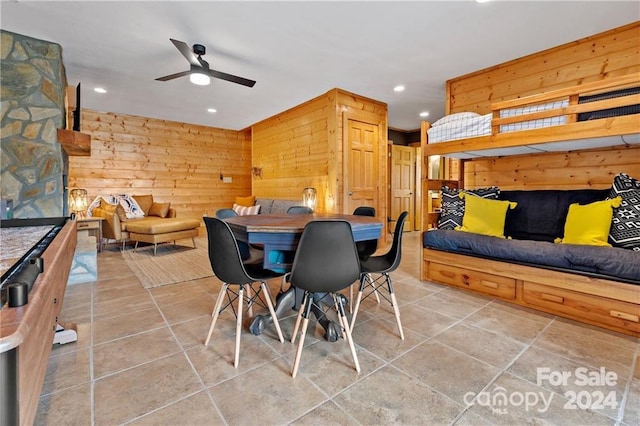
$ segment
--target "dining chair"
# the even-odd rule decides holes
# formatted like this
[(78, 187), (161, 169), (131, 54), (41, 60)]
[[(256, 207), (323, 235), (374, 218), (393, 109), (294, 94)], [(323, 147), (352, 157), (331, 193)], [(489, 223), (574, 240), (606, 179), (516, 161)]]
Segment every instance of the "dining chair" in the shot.
[[(386, 300), (392, 305), (399, 330), (401, 339), (404, 340), (404, 335), (402, 327), (398, 305), (396, 297), (394, 293), (390, 273), (397, 269), (401, 261), (402, 247), (402, 240), (404, 224), (409, 213), (405, 211), (400, 214), (396, 223), (392, 245), (388, 252), (382, 255), (369, 257), (366, 261), (360, 263), (361, 267), (360, 284), (356, 302), (351, 321), (351, 331), (353, 329), (361, 302), (376, 291)], [(373, 288), (363, 297), (363, 292), (368, 285)], [(383, 289), (387, 290), (388, 296), (381, 291)], [(373, 280), (374, 274), (378, 276)]]
[[(359, 257), (361, 261), (366, 261), (370, 256), (374, 254), (377, 249), (377, 238), (372, 240), (369, 240), (356, 242)], [(353, 215), (358, 215), (371, 217), (375, 217), (375, 208), (368, 206), (358, 206), (353, 210)], [(349, 293), (349, 304), (350, 312), (353, 312), (353, 289), (354, 285), (350, 286)], [(380, 299), (376, 291), (374, 294), (379, 304), (380, 303)]]
[[(224, 208), (216, 210), (216, 218), (223, 220), (229, 218), (237, 217), (238, 215), (236, 211), (230, 208)], [(251, 251), (249, 245), (246, 243), (241, 241), (237, 241), (241, 256), (242, 260), (245, 261), (251, 259)]]
[[(242, 262), (237, 240), (228, 224), (219, 218), (204, 217), (208, 239), (208, 252), (211, 265), (215, 276), (222, 281), (223, 285), (216, 300), (212, 314), (212, 320), (205, 343), (208, 347), (211, 336), (220, 313), (230, 306), (236, 317), (236, 338), (234, 356), (234, 367), (238, 367), (240, 351), (240, 343), (243, 309), (243, 302), (246, 301), (249, 315), (253, 315), (252, 306), (256, 304), (267, 307), (272, 317), (280, 342), (284, 341), (280, 326), (274, 310), (271, 293), (266, 281), (270, 279), (282, 276), (283, 274), (261, 268), (261, 264), (246, 264)], [(233, 307), (233, 301), (238, 300), (237, 311)], [(252, 288), (255, 283), (261, 283), (257, 289)], [(228, 302), (222, 306), (226, 294)], [(231, 286), (238, 286), (238, 291), (233, 290)], [(264, 299), (260, 296), (264, 293)]]
[(314, 210), (307, 206), (292, 206), (287, 209), (287, 214), (312, 214)]
[(338, 315), (339, 325), (342, 335), (348, 343), (355, 363), (356, 371), (360, 372), (360, 367), (351, 335), (351, 332), (344, 305), (337, 292), (351, 285), (360, 275), (359, 259), (353, 238), (351, 226), (348, 222), (340, 220), (329, 221), (312, 221), (306, 225), (301, 235), (289, 279), (292, 285), (298, 289), (304, 291), (303, 301), (298, 312), (291, 340), (294, 344), (302, 318), (302, 327), (293, 365), (292, 376), (296, 377), (299, 366), (310, 315), (313, 305), (315, 313), (323, 309), (320, 305), (330, 295)]

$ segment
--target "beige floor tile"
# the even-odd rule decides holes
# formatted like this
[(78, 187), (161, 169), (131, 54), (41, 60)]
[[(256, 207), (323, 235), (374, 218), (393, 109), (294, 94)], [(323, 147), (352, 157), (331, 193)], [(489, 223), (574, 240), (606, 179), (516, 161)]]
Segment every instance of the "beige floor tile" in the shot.
[[(586, 410), (569, 409), (564, 406), (569, 401), (560, 395), (559, 395), (508, 374), (502, 374), (491, 387), (479, 394), (469, 411), (486, 419), (494, 424), (503, 425), (537, 424), (558, 425), (613, 425), (616, 421), (592, 411)], [(503, 394), (504, 398), (498, 396)]]
[(299, 376), (293, 379), (290, 373), (290, 364), (279, 358), (276, 362), (272, 362), (251, 370), (246, 373), (212, 387), (210, 391), (226, 420), (230, 425), (274, 424), (286, 424), (298, 418), (328, 399), (316, 387), (303, 376)]
[(177, 283), (173, 285), (168, 285), (149, 289), (149, 291), (159, 306), (163, 307), (178, 304), (193, 299), (203, 298), (208, 299), (210, 295), (203, 287), (196, 285), (192, 282), (186, 282), (182, 283)]
[[(384, 365), (384, 361), (368, 352), (356, 347), (356, 352), (361, 370), (359, 374), (356, 370), (354, 361), (346, 339), (340, 339), (335, 342), (329, 342), (325, 340), (320, 340), (313, 344), (304, 347), (301, 356), (297, 377), (303, 376), (320, 388), (327, 396), (332, 397), (347, 387), (359, 381), (368, 374)], [(286, 358), (292, 369), (295, 355), (293, 353)]]
[[(617, 403), (615, 408), (609, 404), (593, 411), (606, 415), (614, 419), (618, 418), (619, 404), (622, 403), (628, 376), (620, 377), (614, 372), (603, 371), (537, 348), (531, 347), (517, 359), (515, 363), (508, 369), (509, 373), (556, 393), (570, 398), (571, 392), (576, 394), (587, 392), (592, 396), (601, 393), (606, 396), (611, 394)], [(587, 381), (585, 377), (599, 377), (603, 378), (605, 374), (609, 383), (600, 385)], [(566, 376), (566, 379), (558, 379), (561, 374)]]
[(319, 425), (328, 426), (336, 426), (356, 424), (356, 421), (345, 411), (338, 406), (332, 401), (328, 401), (296, 420), (289, 424), (292, 426), (315, 426)]
[(627, 425), (640, 425), (640, 380), (634, 379), (631, 383), (623, 414), (623, 422)]
[[(187, 299), (183, 301), (170, 304), (159, 307), (169, 324), (174, 324), (196, 318), (202, 316), (210, 316), (216, 300), (208, 295), (202, 297)], [(244, 308), (246, 313), (246, 304), (244, 304)], [(235, 303), (234, 306), (238, 307)]]
[[(630, 367), (634, 357), (635, 348), (619, 346), (602, 339), (583, 332), (577, 332), (574, 325), (568, 330), (565, 325), (558, 325), (554, 322), (551, 326), (547, 328), (533, 345), (548, 351), (579, 362), (594, 368), (604, 367), (609, 370), (615, 371), (620, 377), (627, 377), (630, 373)], [(627, 342), (626, 338), (622, 337), (615, 342)]]
[(211, 320), (211, 316), (200, 316), (200, 317), (190, 320), (172, 325), (171, 328), (175, 335), (179, 343), (184, 350), (187, 350), (204, 344)]
[(93, 311), (93, 320), (96, 320), (119, 316), (133, 312), (142, 310), (146, 310), (156, 307), (150, 295), (146, 292), (142, 293), (142, 294), (134, 296), (127, 296), (102, 302), (94, 302)]
[(127, 424), (138, 426), (153, 426), (200, 425), (223, 425), (225, 424), (218, 411), (212, 402), (207, 392), (203, 391), (176, 402), (135, 420)]
[(58, 355), (53, 351), (48, 361), (47, 371), (44, 380), (42, 391), (43, 395), (81, 384), (89, 383), (90, 379), (90, 353), (88, 348), (82, 348), (76, 351)]
[(500, 373), (499, 369), (439, 343), (431, 341), (418, 346), (393, 362), (393, 365), (410, 375), (417, 378), (426, 384), (464, 406), (465, 402), (464, 397), (468, 392), (478, 393), (495, 377)]
[(181, 350), (167, 326), (156, 330), (149, 331), (109, 342), (95, 346), (93, 352), (93, 359), (94, 377), (97, 379), (113, 373), (131, 368), (181, 351)]
[(203, 389), (200, 382), (183, 354), (178, 354), (157, 360), (96, 381), (94, 387), (95, 425), (110, 425), (123, 423), (141, 416), (151, 411), (165, 406)]
[(91, 414), (91, 397), (90, 384), (87, 382), (52, 394), (48, 394), (40, 397), (34, 425), (90, 425), (92, 417)]
[(90, 321), (86, 322), (81, 322), (71, 321), (66, 318), (61, 316), (59, 319), (59, 324), (67, 327), (76, 331), (77, 341), (64, 344), (56, 344), (52, 345), (52, 351), (51, 356), (55, 356), (70, 352), (74, 352), (84, 348), (89, 348), (91, 344), (92, 323)]
[(551, 318), (545, 322), (528, 319), (524, 317), (510, 313), (501, 309), (497, 309), (491, 305), (487, 305), (466, 318), (463, 322), (486, 330), (498, 333), (524, 343), (529, 343), (533, 341), (551, 321)]
[[(400, 312), (403, 328), (407, 329), (426, 337), (432, 337), (436, 335), (451, 326), (459, 320), (427, 309), (421, 308), (415, 305), (406, 305), (401, 308)], [(385, 319), (390, 320), (394, 320), (393, 314), (389, 314)]]
[(333, 398), (334, 402), (345, 410), (361, 424), (370, 425), (405, 424), (409, 425), (428, 424), (448, 424), (456, 417), (463, 407), (437, 392), (420, 381), (393, 367), (384, 367), (365, 378), (339, 395)]
[(480, 329), (463, 323), (459, 323), (433, 338), (437, 341), (467, 354), (475, 358), (497, 367), (501, 369), (505, 367), (524, 349), (525, 345), (521, 343), (492, 332)]
[(401, 355), (414, 348), (428, 338), (423, 335), (416, 333), (404, 326), (404, 332), (405, 340), (400, 340), (397, 324), (393, 318), (388, 320), (384, 319), (375, 319), (363, 324), (357, 323), (353, 331), (353, 339), (355, 344), (366, 349), (366, 350), (387, 361), (391, 360)]
[(166, 326), (164, 321), (157, 308), (153, 308), (144, 310), (136, 311), (119, 316), (98, 320), (93, 323), (93, 344), (95, 345), (131, 335), (154, 329)]
[[(281, 357), (270, 346), (265, 344), (261, 338), (244, 331), (241, 337), (239, 363), (238, 368), (234, 368), (235, 328), (229, 327), (217, 327), (224, 324), (217, 324), (208, 347), (198, 345), (191, 348), (186, 353), (201, 379), (206, 386), (212, 386)], [(292, 346), (286, 341), (282, 345)]]
[(469, 315), (483, 307), (485, 305), (471, 301), (467, 301), (462, 304), (460, 299), (447, 294), (443, 292), (439, 292), (430, 295), (414, 303), (417, 306), (437, 312), (457, 319), (461, 319)]

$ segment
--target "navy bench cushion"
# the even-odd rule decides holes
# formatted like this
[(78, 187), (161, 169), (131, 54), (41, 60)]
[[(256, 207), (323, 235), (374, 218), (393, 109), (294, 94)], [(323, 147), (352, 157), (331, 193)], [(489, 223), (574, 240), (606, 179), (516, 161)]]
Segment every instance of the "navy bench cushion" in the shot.
[(446, 251), (492, 259), (524, 264), (532, 266), (552, 268), (577, 273), (592, 274), (616, 280), (640, 284), (640, 265), (637, 252), (620, 248), (565, 244), (557, 244), (541, 241), (519, 240), (512, 240), (458, 231), (437, 229), (428, 231), (423, 234), (423, 246)]

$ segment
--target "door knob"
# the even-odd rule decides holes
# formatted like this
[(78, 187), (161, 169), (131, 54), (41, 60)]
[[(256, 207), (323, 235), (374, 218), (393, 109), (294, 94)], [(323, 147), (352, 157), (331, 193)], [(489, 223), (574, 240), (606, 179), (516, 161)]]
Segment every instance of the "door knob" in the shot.
[(352, 193), (354, 192), (350, 191), (348, 192), (348, 196), (350, 196), (354, 194)]

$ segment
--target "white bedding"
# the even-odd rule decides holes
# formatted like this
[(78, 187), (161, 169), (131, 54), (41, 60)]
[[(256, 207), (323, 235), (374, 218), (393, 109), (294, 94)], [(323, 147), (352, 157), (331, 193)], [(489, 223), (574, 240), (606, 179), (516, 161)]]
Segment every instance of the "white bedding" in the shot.
[[(428, 143), (435, 143), (453, 140), (483, 136), (491, 134), (491, 125), (492, 113), (475, 117), (465, 117), (439, 125), (435, 125), (428, 130)], [(500, 126), (500, 132), (503, 133), (561, 125), (566, 123), (566, 116), (560, 116), (514, 123)], [(563, 100), (544, 104), (510, 109), (500, 111), (500, 118), (511, 117), (534, 112), (564, 107), (568, 105), (568, 100)]]

